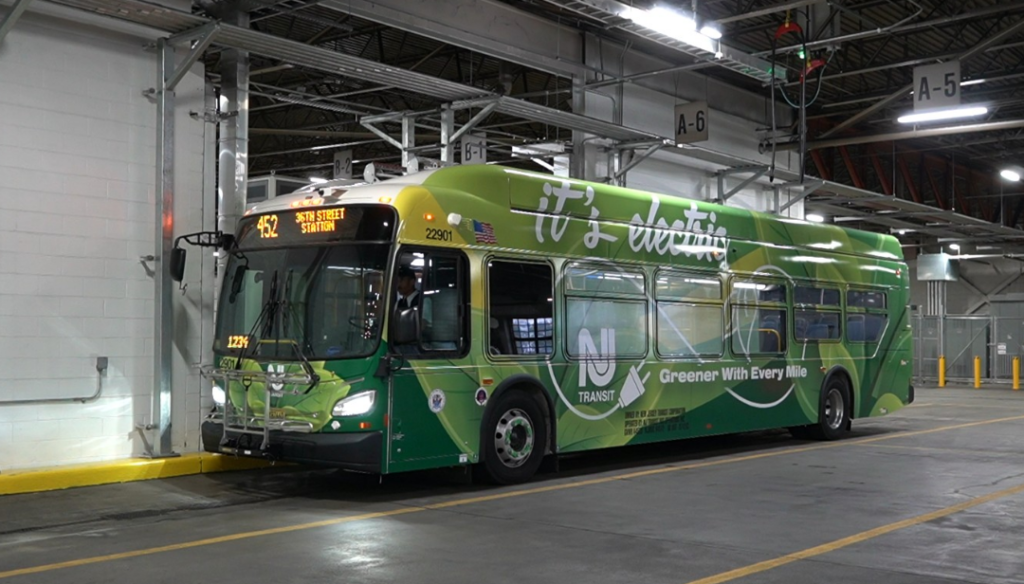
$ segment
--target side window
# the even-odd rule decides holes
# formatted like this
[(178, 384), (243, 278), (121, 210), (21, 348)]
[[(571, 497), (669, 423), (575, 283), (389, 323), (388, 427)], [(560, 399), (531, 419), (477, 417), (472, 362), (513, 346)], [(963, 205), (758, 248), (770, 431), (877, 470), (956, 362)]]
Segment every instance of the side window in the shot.
[(785, 283), (758, 279), (733, 279), (730, 299), (732, 308), (731, 313), (732, 319), (731, 350), (735, 355), (760, 355), (785, 353), (787, 346), (787, 327), (786, 288)]
[(550, 356), (554, 353), (553, 330), (553, 276), (551, 267), (547, 264), (525, 263), (506, 260), (493, 260), (488, 263), (488, 316), (489, 326), (488, 341), (490, 354), (507, 356), (536, 355)]
[(586, 358), (600, 355), (618, 358), (643, 358), (647, 352), (647, 303), (645, 293), (645, 274), (639, 270), (570, 264), (565, 273), (566, 315), (566, 345), (569, 356), (575, 358)]
[(887, 328), (888, 320), (886, 312), (887, 302), (887, 294), (883, 291), (849, 290), (847, 294), (847, 337), (850, 342), (878, 343)]
[(440, 354), (465, 354), (469, 340), (467, 310), (468, 294), (466, 261), (460, 253), (435, 251), (403, 252), (398, 258), (390, 307), (392, 311), (391, 341), (397, 351), (404, 353)]
[(840, 290), (832, 288), (825, 288), (803, 285), (799, 285), (794, 288), (794, 304), (798, 305), (794, 314), (794, 338), (801, 342), (831, 340), (837, 340), (841, 338), (840, 322), (841, 321)]
[(655, 278), (657, 354), (664, 358), (689, 358), (703, 356), (721, 356), (724, 345), (723, 336), (724, 324), (722, 282), (716, 278), (703, 275), (691, 275), (660, 270)]

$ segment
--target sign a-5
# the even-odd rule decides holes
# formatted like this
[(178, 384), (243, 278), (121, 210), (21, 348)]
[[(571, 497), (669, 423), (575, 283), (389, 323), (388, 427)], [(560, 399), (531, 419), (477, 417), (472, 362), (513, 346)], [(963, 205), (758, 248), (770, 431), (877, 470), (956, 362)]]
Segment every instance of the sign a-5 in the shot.
[(960, 62), (955, 60), (948, 62), (918, 67), (914, 67), (914, 110), (919, 111), (948, 108), (960, 105), (960, 81), (961, 77)]

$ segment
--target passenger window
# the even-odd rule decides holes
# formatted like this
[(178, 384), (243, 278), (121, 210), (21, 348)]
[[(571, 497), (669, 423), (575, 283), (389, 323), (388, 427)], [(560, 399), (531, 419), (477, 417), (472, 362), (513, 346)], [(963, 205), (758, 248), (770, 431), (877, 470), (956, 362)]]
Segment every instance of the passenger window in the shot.
[(640, 270), (573, 264), (566, 269), (565, 276), (566, 312), (566, 345), (569, 356), (576, 358), (598, 357), (605, 358), (643, 358), (647, 352), (647, 302), (645, 296), (645, 274)]
[(468, 293), (465, 260), (460, 254), (450, 252), (418, 251), (403, 253), (399, 256), (391, 301), (392, 312), (391, 343), (400, 353), (445, 354), (464, 354), (468, 346)]
[(882, 337), (887, 327), (888, 318), (884, 311), (887, 306), (887, 296), (884, 291), (850, 290), (847, 293), (847, 339), (852, 342), (877, 343)]
[(722, 304), (722, 282), (713, 276), (686, 274), (660, 270), (655, 279), (657, 354), (664, 358), (690, 358), (704, 356), (718, 356), (722, 354), (724, 345), (723, 337), (724, 319)]
[(488, 288), (489, 354), (494, 355), (542, 355), (549, 356), (554, 353), (553, 332), (553, 275), (551, 267), (546, 264), (494, 260), (488, 263)]
[(884, 292), (876, 291), (849, 290), (847, 294), (847, 306), (861, 308), (886, 309), (886, 296)]
[(787, 296), (787, 286), (781, 282), (759, 279), (735, 279), (732, 284), (731, 298), (732, 308), (731, 313), (732, 319), (731, 350), (736, 355), (760, 355), (784, 353), (787, 349), (787, 335), (788, 312), (785, 304)]
[(832, 306), (840, 307), (840, 292), (836, 289), (812, 287), (810, 286), (796, 286), (794, 289), (794, 303), (798, 304)]
[(567, 317), (566, 328), (568, 352), (571, 357), (580, 358), (601, 356), (615, 358), (642, 358), (646, 355), (647, 333), (646, 303), (612, 299), (594, 299), (569, 297), (567, 301)]
[(800, 341), (827, 340), (836, 340), (840, 338), (840, 313), (814, 310), (796, 310), (794, 320), (794, 337)]
[(860, 314), (849, 314), (847, 317), (847, 336), (849, 341), (854, 342), (862, 342), (877, 343), (881, 338), (885, 330), (887, 323), (887, 316), (880, 314), (862, 313)]

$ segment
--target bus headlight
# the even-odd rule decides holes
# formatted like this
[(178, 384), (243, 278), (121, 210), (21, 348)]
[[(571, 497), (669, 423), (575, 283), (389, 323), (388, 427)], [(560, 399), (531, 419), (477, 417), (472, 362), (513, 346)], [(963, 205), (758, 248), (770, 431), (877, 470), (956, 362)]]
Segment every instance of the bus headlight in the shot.
[(375, 401), (375, 392), (369, 391), (344, 398), (336, 403), (332, 411), (332, 415), (340, 417), (356, 416), (365, 414), (371, 410)]
[(215, 404), (220, 405), (224, 405), (226, 400), (226, 394), (224, 389), (218, 385), (214, 384), (212, 387), (212, 398)]

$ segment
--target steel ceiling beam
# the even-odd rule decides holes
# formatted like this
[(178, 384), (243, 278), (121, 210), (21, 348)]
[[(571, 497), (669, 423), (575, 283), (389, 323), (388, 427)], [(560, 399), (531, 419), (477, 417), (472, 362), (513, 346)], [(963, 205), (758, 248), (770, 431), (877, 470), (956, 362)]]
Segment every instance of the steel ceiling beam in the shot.
[[(810, 150), (859, 144), (894, 141), (981, 132), (986, 132), (1024, 128), (1024, 119), (1011, 120), (942, 127), (910, 130), (880, 134), (854, 136), (824, 140), (809, 141), (806, 149)], [(800, 144), (794, 142), (790, 142), (776, 145), (776, 150), (796, 150)]]
[(2, 20), (0, 20), (0, 44), (2, 44), (5, 37), (24, 12), (25, 12), (33, 0), (17, 0), (9, 10)]
[[(913, 83), (904, 86), (887, 97), (867, 108), (861, 112), (845, 120), (822, 134), (819, 138), (825, 138), (847, 128), (872, 115), (887, 105), (903, 97), (913, 90)], [(959, 56), (961, 62), (966, 61), (983, 52), (989, 47), (1019, 32), (1024, 26), (1024, 17), (1022, 19), (1004, 29), (998, 33), (987, 38)]]
[(494, 0), (365, 0), (327, 0), (321, 3), (323, 7), (437, 40), (449, 44), (454, 44), (499, 59), (513, 61), (554, 74), (564, 76), (584, 74), (581, 32)]

